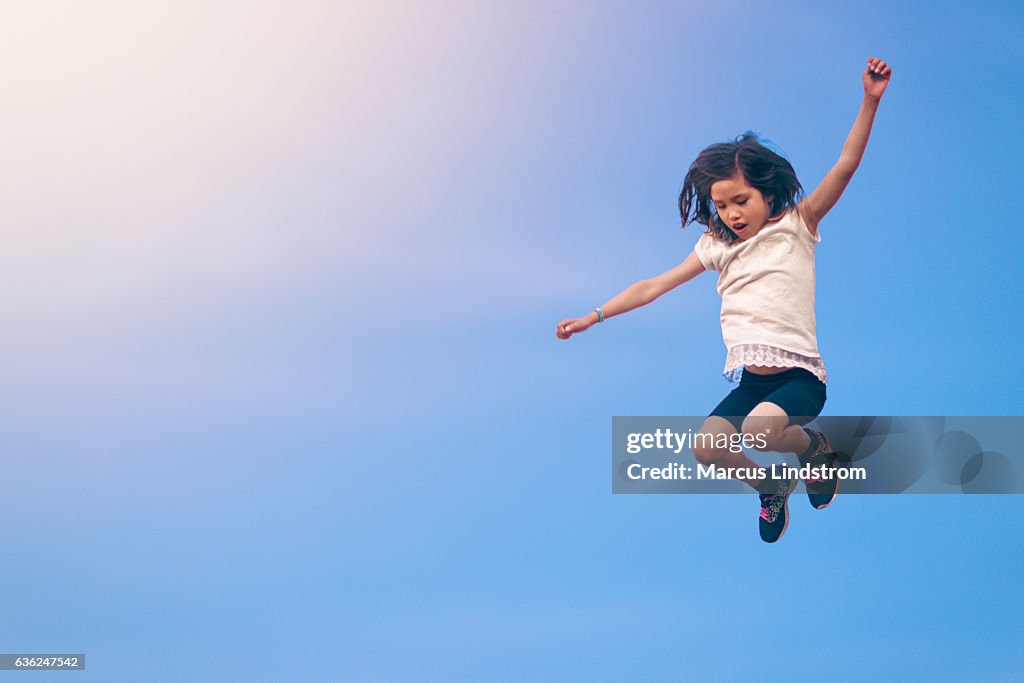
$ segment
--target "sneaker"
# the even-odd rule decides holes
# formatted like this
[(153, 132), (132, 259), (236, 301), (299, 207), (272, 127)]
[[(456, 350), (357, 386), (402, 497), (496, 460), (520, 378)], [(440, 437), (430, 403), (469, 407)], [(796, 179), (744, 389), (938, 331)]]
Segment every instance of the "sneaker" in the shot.
[[(839, 480), (836, 476), (827, 478), (806, 478), (805, 482), (809, 501), (813, 508), (820, 510), (828, 507), (835, 499), (838, 493)], [(837, 457), (829, 437), (824, 433), (808, 429), (806, 431), (813, 434), (817, 440), (817, 448), (806, 457), (801, 457), (801, 463), (815, 467), (836, 467)]]
[(788, 525), (788, 498), (798, 483), (798, 479), (779, 481), (777, 491), (773, 494), (759, 494), (761, 509), (760, 508), (759, 530), (762, 540), (769, 543), (773, 543), (779, 540), (785, 532)]

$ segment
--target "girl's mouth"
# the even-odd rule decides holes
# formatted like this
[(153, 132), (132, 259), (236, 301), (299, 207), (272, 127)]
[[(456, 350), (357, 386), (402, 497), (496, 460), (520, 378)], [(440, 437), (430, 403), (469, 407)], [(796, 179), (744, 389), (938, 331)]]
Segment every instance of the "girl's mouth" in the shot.
[(738, 233), (739, 233), (743, 232), (746, 228), (746, 224), (738, 224), (733, 226), (733, 230)]

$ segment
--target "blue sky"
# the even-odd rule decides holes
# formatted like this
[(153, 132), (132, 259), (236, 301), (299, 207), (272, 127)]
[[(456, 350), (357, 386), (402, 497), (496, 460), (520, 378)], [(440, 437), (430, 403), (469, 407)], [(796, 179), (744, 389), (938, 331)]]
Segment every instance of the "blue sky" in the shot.
[(895, 69), (860, 170), (823, 225), (817, 256), (819, 345), (831, 375), (826, 415), (1021, 415), (1021, 368), (1015, 361), (1022, 295), (1016, 232), (1021, 152), (1022, 9), (1012, 3), (864, 5), (722, 3), (306, 4), (183, 3), (172, 8), (100, 1), (20, 8), (2, 30), (15, 65), (5, 197), (3, 431), (9, 468), (1, 488), (6, 652), (86, 652), (88, 680), (694, 680), (910, 678), (1017, 681), (1021, 559), (1009, 549), (1024, 530), (1018, 496), (847, 496), (822, 513), (795, 499), (787, 537), (772, 547), (758, 540), (756, 501), (746, 496), (611, 496), (610, 447), (612, 415), (704, 415), (726, 392), (714, 276), (704, 275), (652, 304), (563, 343), (553, 327), (686, 258), (700, 229), (679, 230), (676, 201), (685, 170), (702, 147), (752, 129), (786, 153), (809, 191), (834, 162), (861, 103), (860, 74), (869, 55), (885, 57)]

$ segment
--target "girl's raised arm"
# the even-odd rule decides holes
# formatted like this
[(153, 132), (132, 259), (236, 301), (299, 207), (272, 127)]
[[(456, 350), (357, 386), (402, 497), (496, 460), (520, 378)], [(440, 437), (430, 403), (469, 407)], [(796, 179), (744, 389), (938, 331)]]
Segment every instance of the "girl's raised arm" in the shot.
[(674, 288), (692, 279), (706, 269), (692, 251), (683, 262), (658, 276), (637, 282), (624, 290), (600, 308), (601, 316), (595, 311), (580, 318), (569, 318), (562, 321), (556, 328), (556, 336), (561, 339), (568, 339), (575, 333), (582, 332), (603, 319), (624, 313), (647, 304)]
[(818, 186), (801, 204), (806, 221), (812, 234), (816, 233), (818, 224), (837, 202), (861, 162), (880, 100), (889, 83), (892, 71), (885, 61), (870, 56), (867, 61), (867, 67), (862, 76), (864, 88), (864, 98), (858, 115), (842, 149), (839, 160)]

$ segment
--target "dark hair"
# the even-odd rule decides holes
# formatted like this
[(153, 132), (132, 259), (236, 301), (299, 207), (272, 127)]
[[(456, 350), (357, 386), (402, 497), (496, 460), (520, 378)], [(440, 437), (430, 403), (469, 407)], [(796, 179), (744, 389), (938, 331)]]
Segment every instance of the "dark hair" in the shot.
[(784, 157), (765, 146), (755, 133), (747, 131), (733, 141), (713, 144), (701, 151), (688, 170), (679, 199), (679, 207), (683, 228), (692, 221), (704, 225), (710, 234), (731, 244), (739, 237), (729, 229), (712, 209), (711, 188), (715, 182), (731, 178), (739, 170), (748, 184), (760, 191), (766, 198), (771, 196), (769, 216), (776, 216), (800, 200), (803, 189), (791, 164)]

